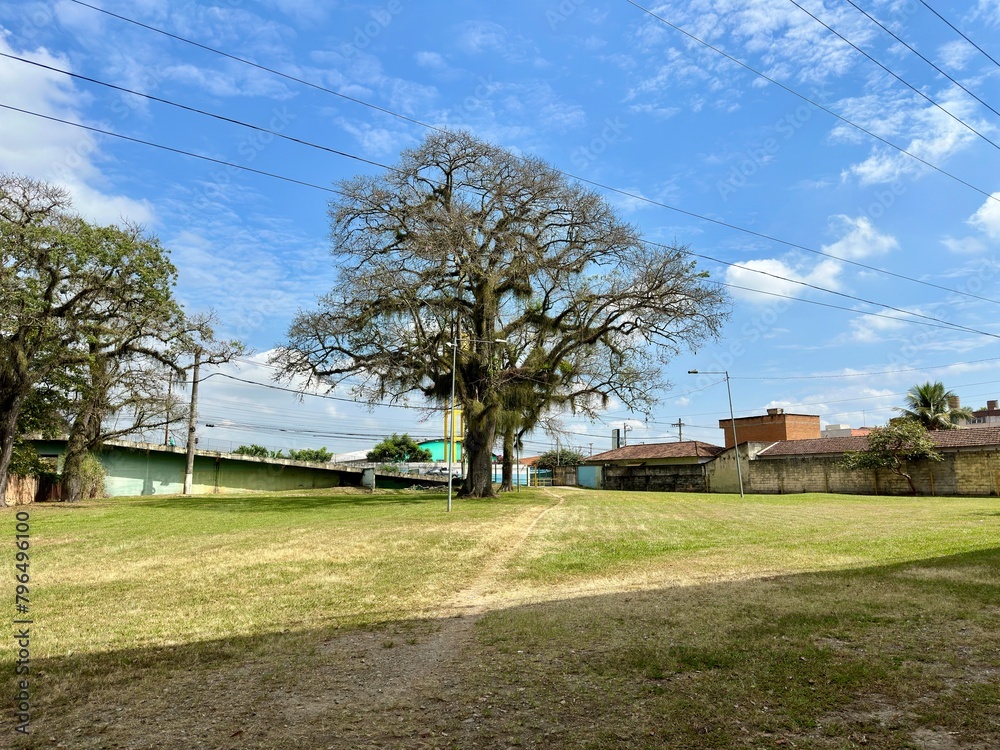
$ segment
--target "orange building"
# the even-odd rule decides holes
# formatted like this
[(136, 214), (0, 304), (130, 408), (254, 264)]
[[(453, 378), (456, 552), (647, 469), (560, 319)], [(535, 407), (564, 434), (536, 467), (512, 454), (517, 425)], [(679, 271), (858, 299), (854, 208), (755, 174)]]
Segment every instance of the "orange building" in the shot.
[[(740, 444), (748, 442), (775, 442), (788, 440), (817, 439), (821, 437), (820, 417), (816, 415), (786, 414), (782, 408), (769, 408), (766, 415), (736, 418), (736, 435)], [(719, 426), (725, 432), (725, 448), (732, 448), (736, 443), (733, 437), (733, 425), (731, 419), (720, 419)]]

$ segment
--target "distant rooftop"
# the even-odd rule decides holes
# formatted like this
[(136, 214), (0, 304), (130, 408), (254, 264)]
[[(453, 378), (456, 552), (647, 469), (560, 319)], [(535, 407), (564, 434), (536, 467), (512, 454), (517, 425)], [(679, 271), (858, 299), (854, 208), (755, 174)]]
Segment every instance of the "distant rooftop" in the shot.
[(631, 445), (594, 455), (585, 460), (589, 463), (594, 462), (625, 460), (643, 460), (673, 458), (712, 458), (725, 451), (722, 447), (698, 441), (685, 441), (665, 443)]
[[(864, 450), (867, 445), (867, 436), (846, 436), (838, 437), (798, 440), (780, 441), (760, 452), (757, 456), (765, 458), (782, 456), (838, 454), (848, 451)], [(928, 434), (937, 447), (943, 449), (953, 449), (994, 446), (1000, 447), (1000, 427), (981, 427), (974, 429), (961, 429), (930, 431)]]

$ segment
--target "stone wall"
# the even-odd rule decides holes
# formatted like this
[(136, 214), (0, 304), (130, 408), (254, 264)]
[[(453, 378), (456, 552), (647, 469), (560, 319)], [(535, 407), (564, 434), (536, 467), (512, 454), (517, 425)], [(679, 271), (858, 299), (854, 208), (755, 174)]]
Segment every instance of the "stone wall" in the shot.
[(705, 464), (675, 464), (627, 466), (618, 466), (609, 464), (604, 467), (603, 478), (603, 488), (610, 490), (641, 491), (672, 491), (703, 492), (707, 490)]
[[(839, 455), (824, 456), (788, 456), (772, 458), (758, 458), (751, 462), (747, 491), (757, 493), (779, 493), (823, 492), (876, 495), (903, 495), (912, 493), (906, 479), (886, 470), (852, 470), (845, 468)], [(919, 461), (907, 466), (919, 493), (923, 495), (1000, 495), (1000, 450), (964, 450), (944, 452), (943, 462)]]

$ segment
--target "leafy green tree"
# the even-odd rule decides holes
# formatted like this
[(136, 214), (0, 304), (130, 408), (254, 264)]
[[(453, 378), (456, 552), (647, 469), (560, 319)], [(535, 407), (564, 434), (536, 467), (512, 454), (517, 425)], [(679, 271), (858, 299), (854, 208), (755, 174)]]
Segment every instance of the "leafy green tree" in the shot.
[(266, 447), (256, 444), (252, 444), (250, 445), (242, 445), (233, 451), (234, 454), (266, 458), (271, 457), (271, 452)]
[(329, 462), (333, 455), (324, 447), (317, 449), (298, 449), (300, 450), (290, 449), (287, 456), (291, 459), (300, 461)]
[(369, 461), (380, 462), (409, 463), (428, 462), (432, 460), (431, 452), (420, 447), (418, 443), (406, 433), (399, 435), (393, 432), (392, 436), (386, 438), (367, 453), (366, 457)]
[[(171, 294), (177, 273), (159, 243), (134, 227), (96, 226), (69, 212), (70, 200), (65, 190), (27, 178), (2, 173), (0, 177), (0, 449), (0, 504), (2, 500), (20, 413), (35, 387), (68, 378), (74, 403), (70, 429), (72, 454), (82, 459), (84, 446), (107, 411), (107, 400), (117, 366), (113, 358), (163, 352), (162, 339), (177, 331), (181, 313)], [(68, 476), (74, 477), (74, 463), (69, 461)]]
[(873, 428), (866, 438), (867, 444), (865, 450), (845, 453), (842, 463), (849, 469), (886, 469), (906, 479), (913, 494), (917, 495), (917, 489), (905, 464), (921, 460), (940, 461), (944, 458), (936, 451), (934, 443), (928, 435), (926, 429), (914, 419), (896, 418), (884, 427)]
[(675, 353), (717, 336), (729, 310), (720, 287), (708, 283), (679, 250), (644, 243), (634, 228), (620, 220), (602, 196), (571, 182), (543, 161), (514, 154), (463, 133), (434, 133), (417, 149), (406, 151), (393, 170), (340, 183), (330, 214), (338, 274), (334, 287), (315, 311), (299, 313), (290, 328), (288, 344), (275, 357), (284, 377), (300, 375), (335, 386), (348, 383), (357, 397), (373, 402), (415, 393), (446, 406), (454, 374), (456, 395), (466, 419), (465, 450), (469, 465), (462, 496), (493, 496), (492, 452), (511, 390), (533, 388), (542, 398), (518, 398), (535, 412), (562, 407), (593, 416), (613, 397), (632, 410), (648, 410), (663, 385), (662, 367)]
[(575, 449), (567, 448), (560, 448), (562, 449), (548, 451), (540, 455), (536, 464), (538, 468), (549, 469), (559, 466), (567, 466), (581, 464), (585, 459), (584, 455)]
[(940, 381), (932, 383), (928, 381), (921, 385), (914, 385), (909, 391), (905, 399), (906, 407), (896, 409), (904, 418), (918, 422), (929, 430), (955, 429), (961, 423), (972, 419), (972, 410), (966, 407), (951, 408), (949, 401), (956, 398), (956, 394), (944, 386)]

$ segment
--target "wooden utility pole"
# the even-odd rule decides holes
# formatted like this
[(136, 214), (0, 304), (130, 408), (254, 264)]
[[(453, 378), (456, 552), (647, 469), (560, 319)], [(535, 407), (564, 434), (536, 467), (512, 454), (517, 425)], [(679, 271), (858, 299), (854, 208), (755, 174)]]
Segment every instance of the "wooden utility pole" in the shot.
[(172, 394), (172, 377), (173, 373), (172, 370), (168, 372), (168, 392), (165, 406), (166, 412), (166, 423), (164, 429), (164, 446), (169, 445), (170, 412), (170, 405)]
[(188, 427), (188, 433), (186, 455), (186, 464), (183, 489), (183, 494), (188, 495), (192, 493), (194, 460), (195, 454), (197, 401), (201, 352), (200, 348), (195, 350), (191, 382), (191, 400)]
[(683, 423), (680, 417), (676, 423), (671, 423), (671, 426), (675, 426), (678, 427), (678, 435), (679, 433), (678, 441), (683, 443), (682, 431)]

